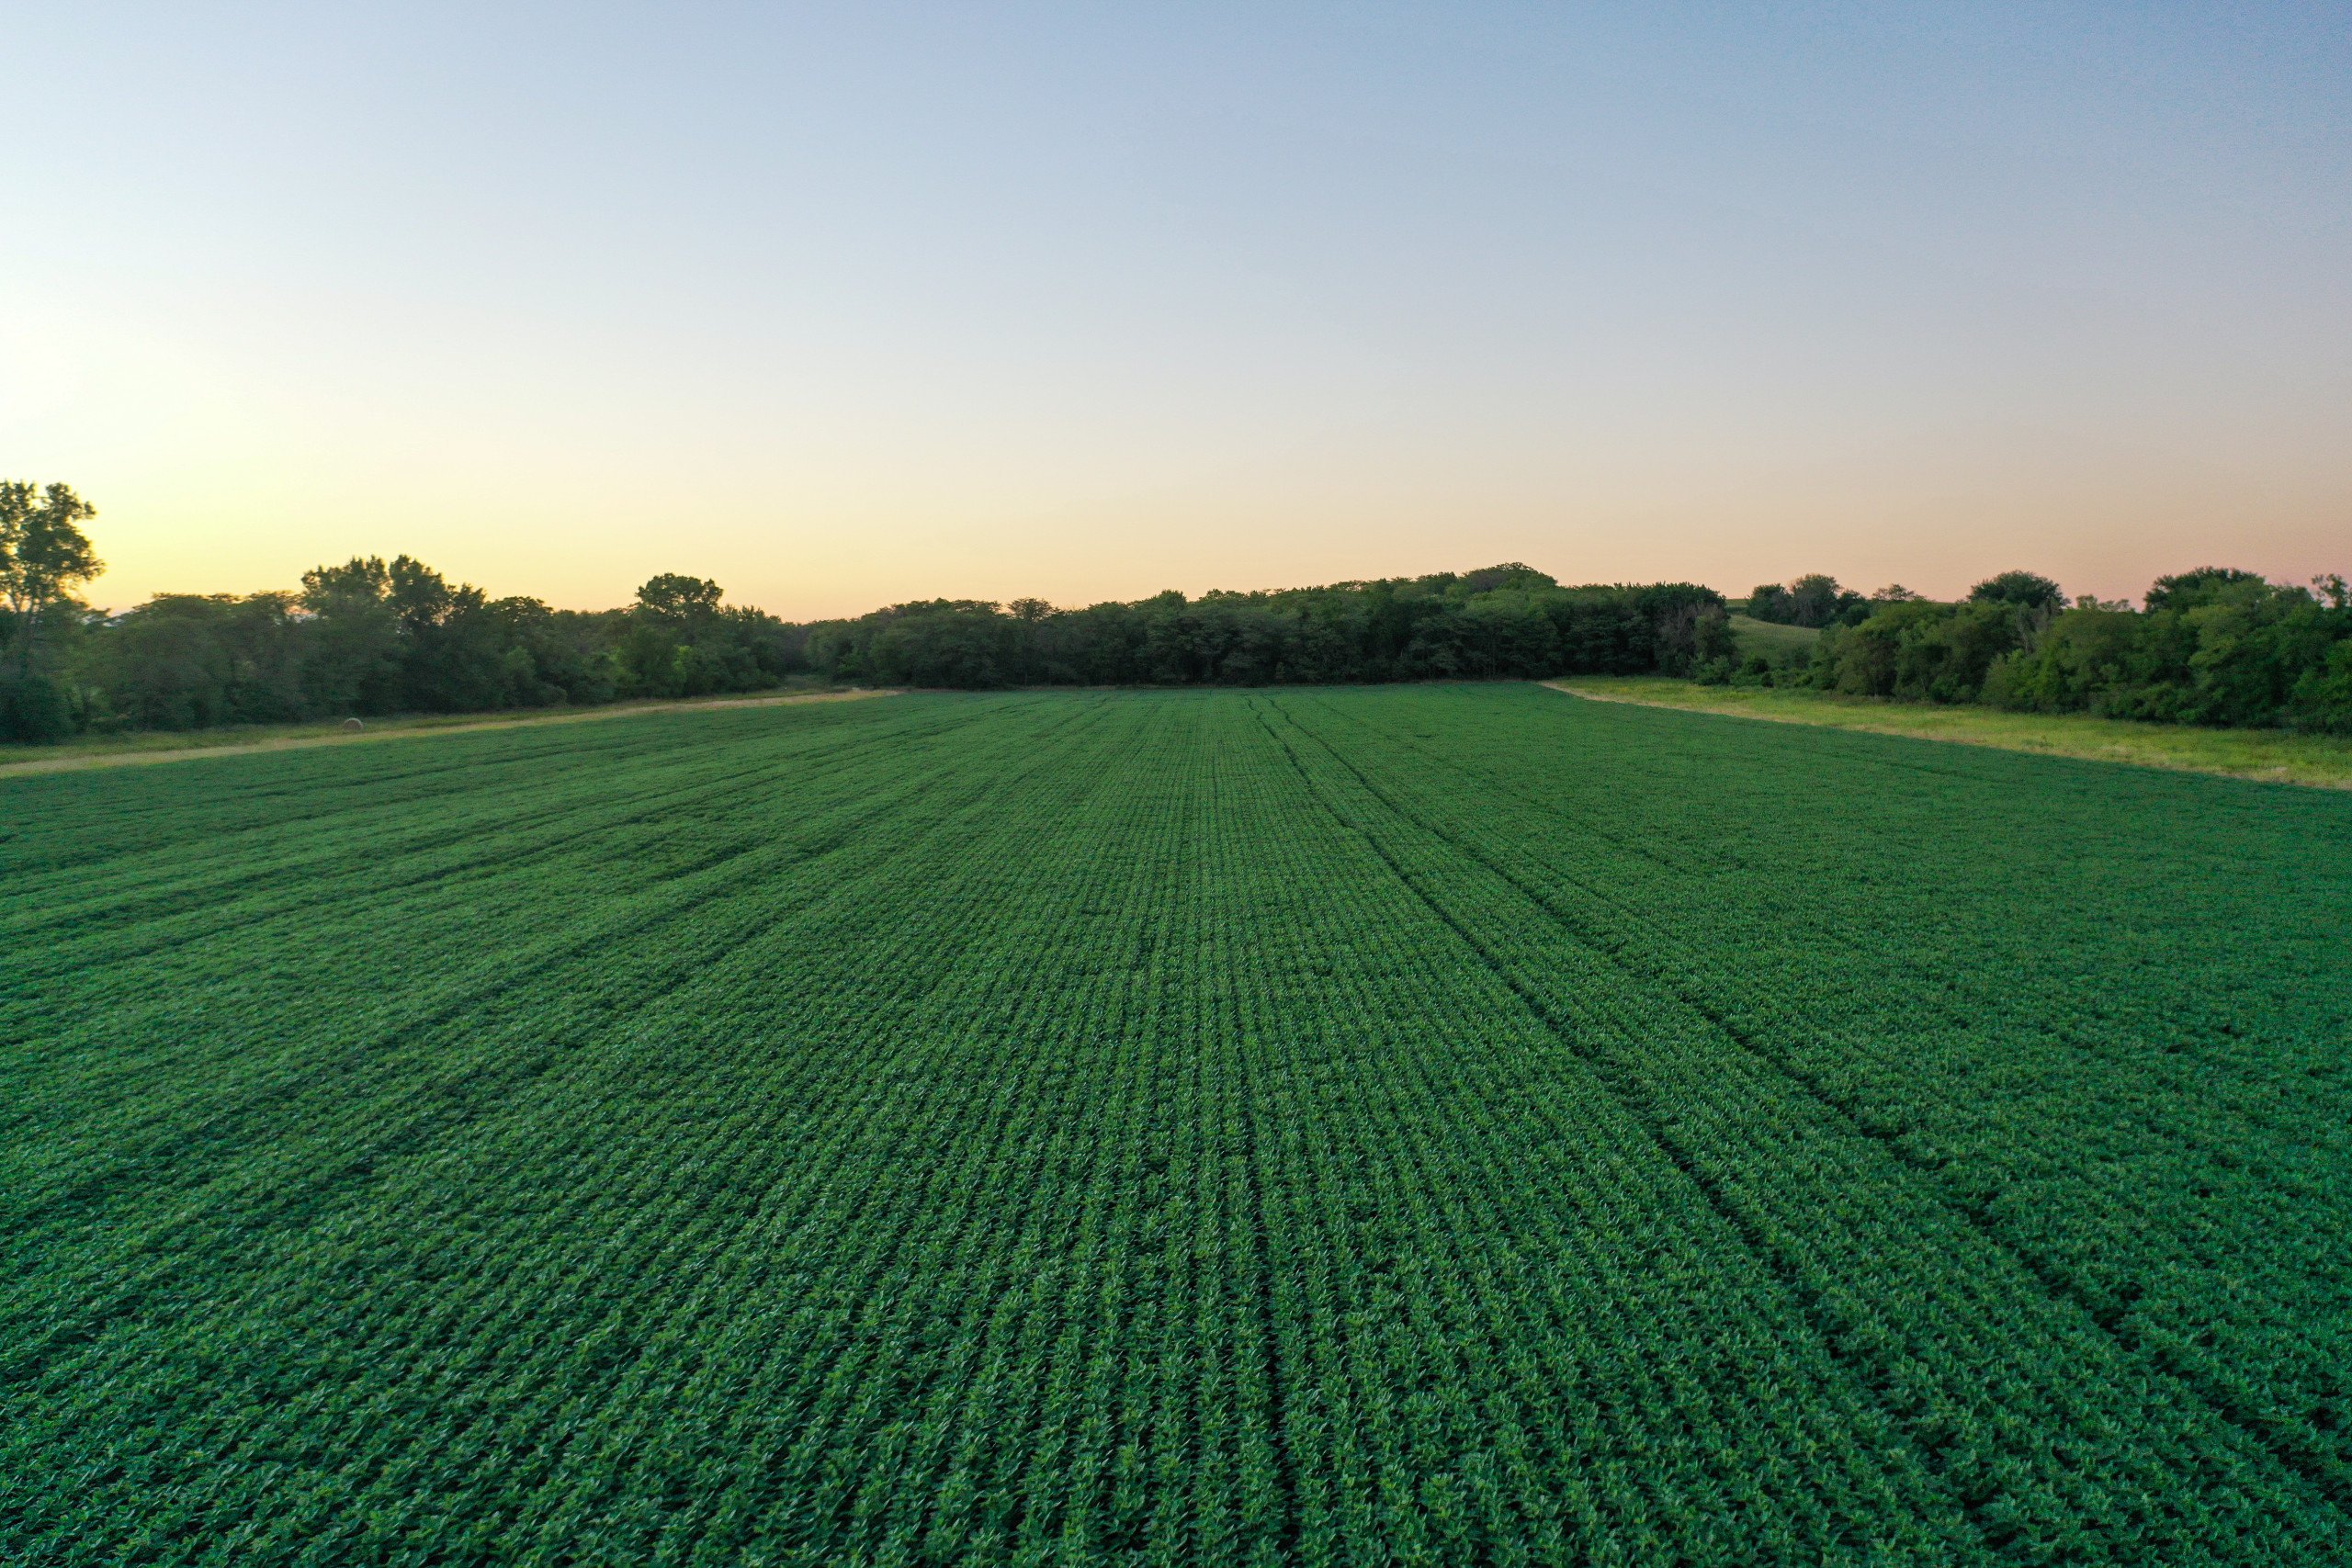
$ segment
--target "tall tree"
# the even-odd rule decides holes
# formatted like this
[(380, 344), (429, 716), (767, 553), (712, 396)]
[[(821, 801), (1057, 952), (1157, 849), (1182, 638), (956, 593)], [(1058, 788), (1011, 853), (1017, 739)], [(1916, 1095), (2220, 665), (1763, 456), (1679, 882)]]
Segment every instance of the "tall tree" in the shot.
[(1827, 574), (1813, 573), (1800, 577), (1791, 583), (1789, 591), (1792, 621), (1797, 625), (1817, 627), (1826, 626), (1838, 620), (1850, 608), (1860, 602), (1860, 595), (1842, 588), (1837, 579)]
[(2010, 604), (2030, 611), (2053, 611), (2066, 608), (2066, 599), (2058, 582), (2047, 577), (2025, 570), (2007, 570), (1973, 585), (1969, 595), (1970, 602)]
[(29, 680), (47, 615), (74, 589), (100, 574), (104, 569), (80, 525), (97, 513), (67, 485), (52, 483), (39, 491), (29, 481), (0, 480), (0, 593), (9, 615), (8, 633), (14, 642), (17, 681)]
[(73, 591), (104, 570), (80, 525), (96, 514), (70, 487), (57, 483), (40, 489), (28, 481), (0, 481), (0, 736), (21, 740), (51, 740), (71, 734), (75, 723), (74, 702), (49, 670), (48, 645), (56, 642), (51, 625), (61, 608), (73, 604)]
[(356, 558), (340, 566), (321, 565), (304, 573), (300, 602), (307, 616), (304, 626), (303, 685), (315, 710), (326, 715), (395, 712), (403, 701), (403, 658), (401, 616), (390, 602), (391, 572), (380, 557)]
[(679, 627), (690, 627), (716, 616), (723, 592), (717, 581), (674, 573), (662, 573), (650, 580), (637, 591), (636, 614)]

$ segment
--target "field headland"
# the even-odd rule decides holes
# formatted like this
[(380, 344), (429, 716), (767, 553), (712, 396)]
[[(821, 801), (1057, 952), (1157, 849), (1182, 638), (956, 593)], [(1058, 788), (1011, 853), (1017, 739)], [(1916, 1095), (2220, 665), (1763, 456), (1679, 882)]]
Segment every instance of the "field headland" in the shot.
[(2326, 788), (2352, 789), (2352, 739), (2288, 732), (2153, 724), (2075, 715), (2018, 714), (1973, 705), (1942, 706), (1788, 689), (1713, 686), (1661, 676), (1577, 676), (1543, 682), (1557, 691), (1588, 699), (1951, 742), (2009, 750)]
[(899, 694), (894, 688), (857, 689), (693, 698), (502, 715), (468, 714), (405, 716), (368, 721), (356, 731), (334, 720), (299, 725), (164, 732), (148, 731), (43, 746), (0, 746), (0, 777), (360, 743), (416, 737), (540, 727), (681, 711), (703, 711), (840, 701)]

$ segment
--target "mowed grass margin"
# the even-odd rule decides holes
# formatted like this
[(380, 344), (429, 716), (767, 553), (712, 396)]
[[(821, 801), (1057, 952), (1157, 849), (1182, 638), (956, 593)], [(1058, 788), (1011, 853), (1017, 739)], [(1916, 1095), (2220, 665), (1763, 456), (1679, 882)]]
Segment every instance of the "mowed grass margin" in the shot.
[(2169, 726), (2075, 715), (2020, 714), (1973, 706), (1937, 706), (1787, 689), (1705, 686), (1672, 678), (1579, 676), (1543, 682), (1553, 689), (1581, 698), (1944, 741), (2010, 750), (2324, 788), (2352, 789), (2352, 739), (2274, 731)]
[(628, 717), (683, 711), (701, 711), (860, 699), (899, 694), (896, 688), (779, 692), (492, 714), (407, 715), (366, 721), (364, 729), (347, 730), (342, 719), (296, 725), (230, 728), (200, 731), (144, 731), (48, 746), (0, 745), (0, 777), (405, 739)]

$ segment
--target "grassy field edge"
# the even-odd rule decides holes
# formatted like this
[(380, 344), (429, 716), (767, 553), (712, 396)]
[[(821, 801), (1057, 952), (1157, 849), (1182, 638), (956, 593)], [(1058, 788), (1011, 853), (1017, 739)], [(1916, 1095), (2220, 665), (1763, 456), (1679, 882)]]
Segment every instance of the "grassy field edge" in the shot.
[(1706, 686), (1666, 677), (1571, 677), (1542, 683), (1574, 697), (1809, 725), (2322, 788), (2352, 789), (2352, 739), (2283, 732), (2166, 726), (2075, 715), (2018, 714), (1974, 706), (1932, 706), (1784, 689)]
[(1769, 659), (1803, 649), (1810, 649), (1821, 636), (1819, 629), (1762, 621), (1734, 613), (1728, 618), (1738, 653), (1743, 657), (1760, 653)]
[(147, 732), (73, 742), (52, 747), (0, 746), (0, 778), (12, 776), (385, 740), (617, 718), (688, 710), (708, 710), (850, 700), (899, 694), (894, 687), (836, 691), (805, 691), (611, 705), (486, 716), (479, 714), (409, 716), (369, 721), (364, 730), (345, 730), (339, 720), (277, 727), (255, 727), (190, 732)]

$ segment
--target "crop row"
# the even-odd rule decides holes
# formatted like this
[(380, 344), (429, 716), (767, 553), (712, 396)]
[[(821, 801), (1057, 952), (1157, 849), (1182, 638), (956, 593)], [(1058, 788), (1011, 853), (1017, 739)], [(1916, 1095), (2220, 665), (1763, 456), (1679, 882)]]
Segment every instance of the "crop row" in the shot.
[[(2052, 1287), (2155, 1363), (2173, 1369), (2340, 1503), (2352, 1496), (2351, 1399), (2343, 1371), (2352, 1352), (2352, 1273), (2338, 1239), (2352, 1221), (2352, 1173), (2339, 1091), (2324, 1078), (2236, 1070), (2238, 1057), (2300, 1052), (2301, 1009), (2211, 1050), (2151, 1020), (2085, 1018), (2126, 1004), (2141, 973), (2112, 943), (2105, 970), (2084, 950), (2071, 990), (2052, 997), (1981, 946), (1939, 945), (1882, 925), (1876, 933), (1702, 895), (1721, 880), (1669, 873), (1587, 835), (1580, 818), (1490, 785), (1464, 810), (1460, 765), (1382, 747), (1381, 791), (1463, 859), (1504, 871), (1568, 953), (1580, 947), (1682, 1002), (1725, 1059), (1753, 1061), (1876, 1142)], [(2345, 897), (2341, 867), (2312, 866), (2285, 822), (2268, 841), (2241, 839), (2234, 863), (2294, 854), (2310, 869), (2301, 895), (2234, 929), (2214, 973), (2239, 981), (2269, 971), (2282, 987), (2298, 980), (2316, 890)], [(1943, 810), (1957, 846), (1916, 832), (1905, 840), (1918, 882), (1933, 881), (1939, 853), (1978, 863), (1989, 854), (1966, 816), (1986, 798), (1947, 784)], [(2176, 912), (2109, 906), (2109, 922), (2194, 926), (2206, 905), (2192, 884), (2176, 890)], [(1346, 735), (1342, 712), (1284, 699), (1318, 734)], [(1841, 814), (1860, 844), (1889, 836), (1866, 801)], [(1951, 992), (1989, 990), (1988, 971), (2007, 980), (2011, 997), (1953, 1008)], [(2055, 893), (2061, 866), (2033, 860), (2036, 885)], [(2036, 925), (2012, 920), (2011, 942), (2031, 943)], [(1522, 767), (1524, 794), (1540, 799), (1546, 785)], [(2202, 843), (2193, 824), (2179, 824), (2184, 852)]]
[[(1998, 936), (1988, 913), (1885, 951), (1862, 996), (1871, 934), (1830, 898), (1794, 900), (1690, 829), (1718, 809), (1693, 784), (1679, 814), (1623, 798), (1624, 782), (1681, 776), (1694, 731), (1589, 714), (1549, 694), (1459, 688), (1377, 694), (1058, 694), (692, 716), (202, 765), (1, 802), (57, 807), (0, 848), (28, 874), (0, 905), (0, 1080), (15, 1118), (0, 1155), (0, 1559), (35, 1562), (1561, 1562), (2326, 1561), (2346, 1543), (2325, 1460), (2228, 1401), (2218, 1372), (2174, 1358), (1977, 1187), (2028, 1146), (2174, 1173), (2228, 1150), (2249, 1163), (2215, 1213), (2251, 1201), (2277, 1238), (2200, 1231), (2159, 1207), (2142, 1237), (2112, 1236), (2113, 1171), (2040, 1189), (2079, 1213), (2154, 1308), (2202, 1269), (2257, 1269), (2268, 1290), (2329, 1290), (2326, 1262), (2296, 1253), (2333, 1200), (2262, 1162), (2299, 1110), (2256, 1095), (2260, 1040), (2215, 1046), (2231, 1100), (2203, 1117), (2169, 1077), (2116, 1078), (2128, 996), (2037, 1027), (2054, 965), (1981, 1018), (1950, 1002)], [(1902, 1067), (1987, 1057), (1973, 1096), (2046, 1066), (2102, 1110), (2011, 1097), (2004, 1118)], [(1817, 784), (1789, 761), (1753, 834), (1818, 844)], [(2224, 1370), (2284, 1380), (2309, 1364), (2221, 1315)], [(1882, 852), (1861, 807), (1847, 826), (1861, 861)]]

